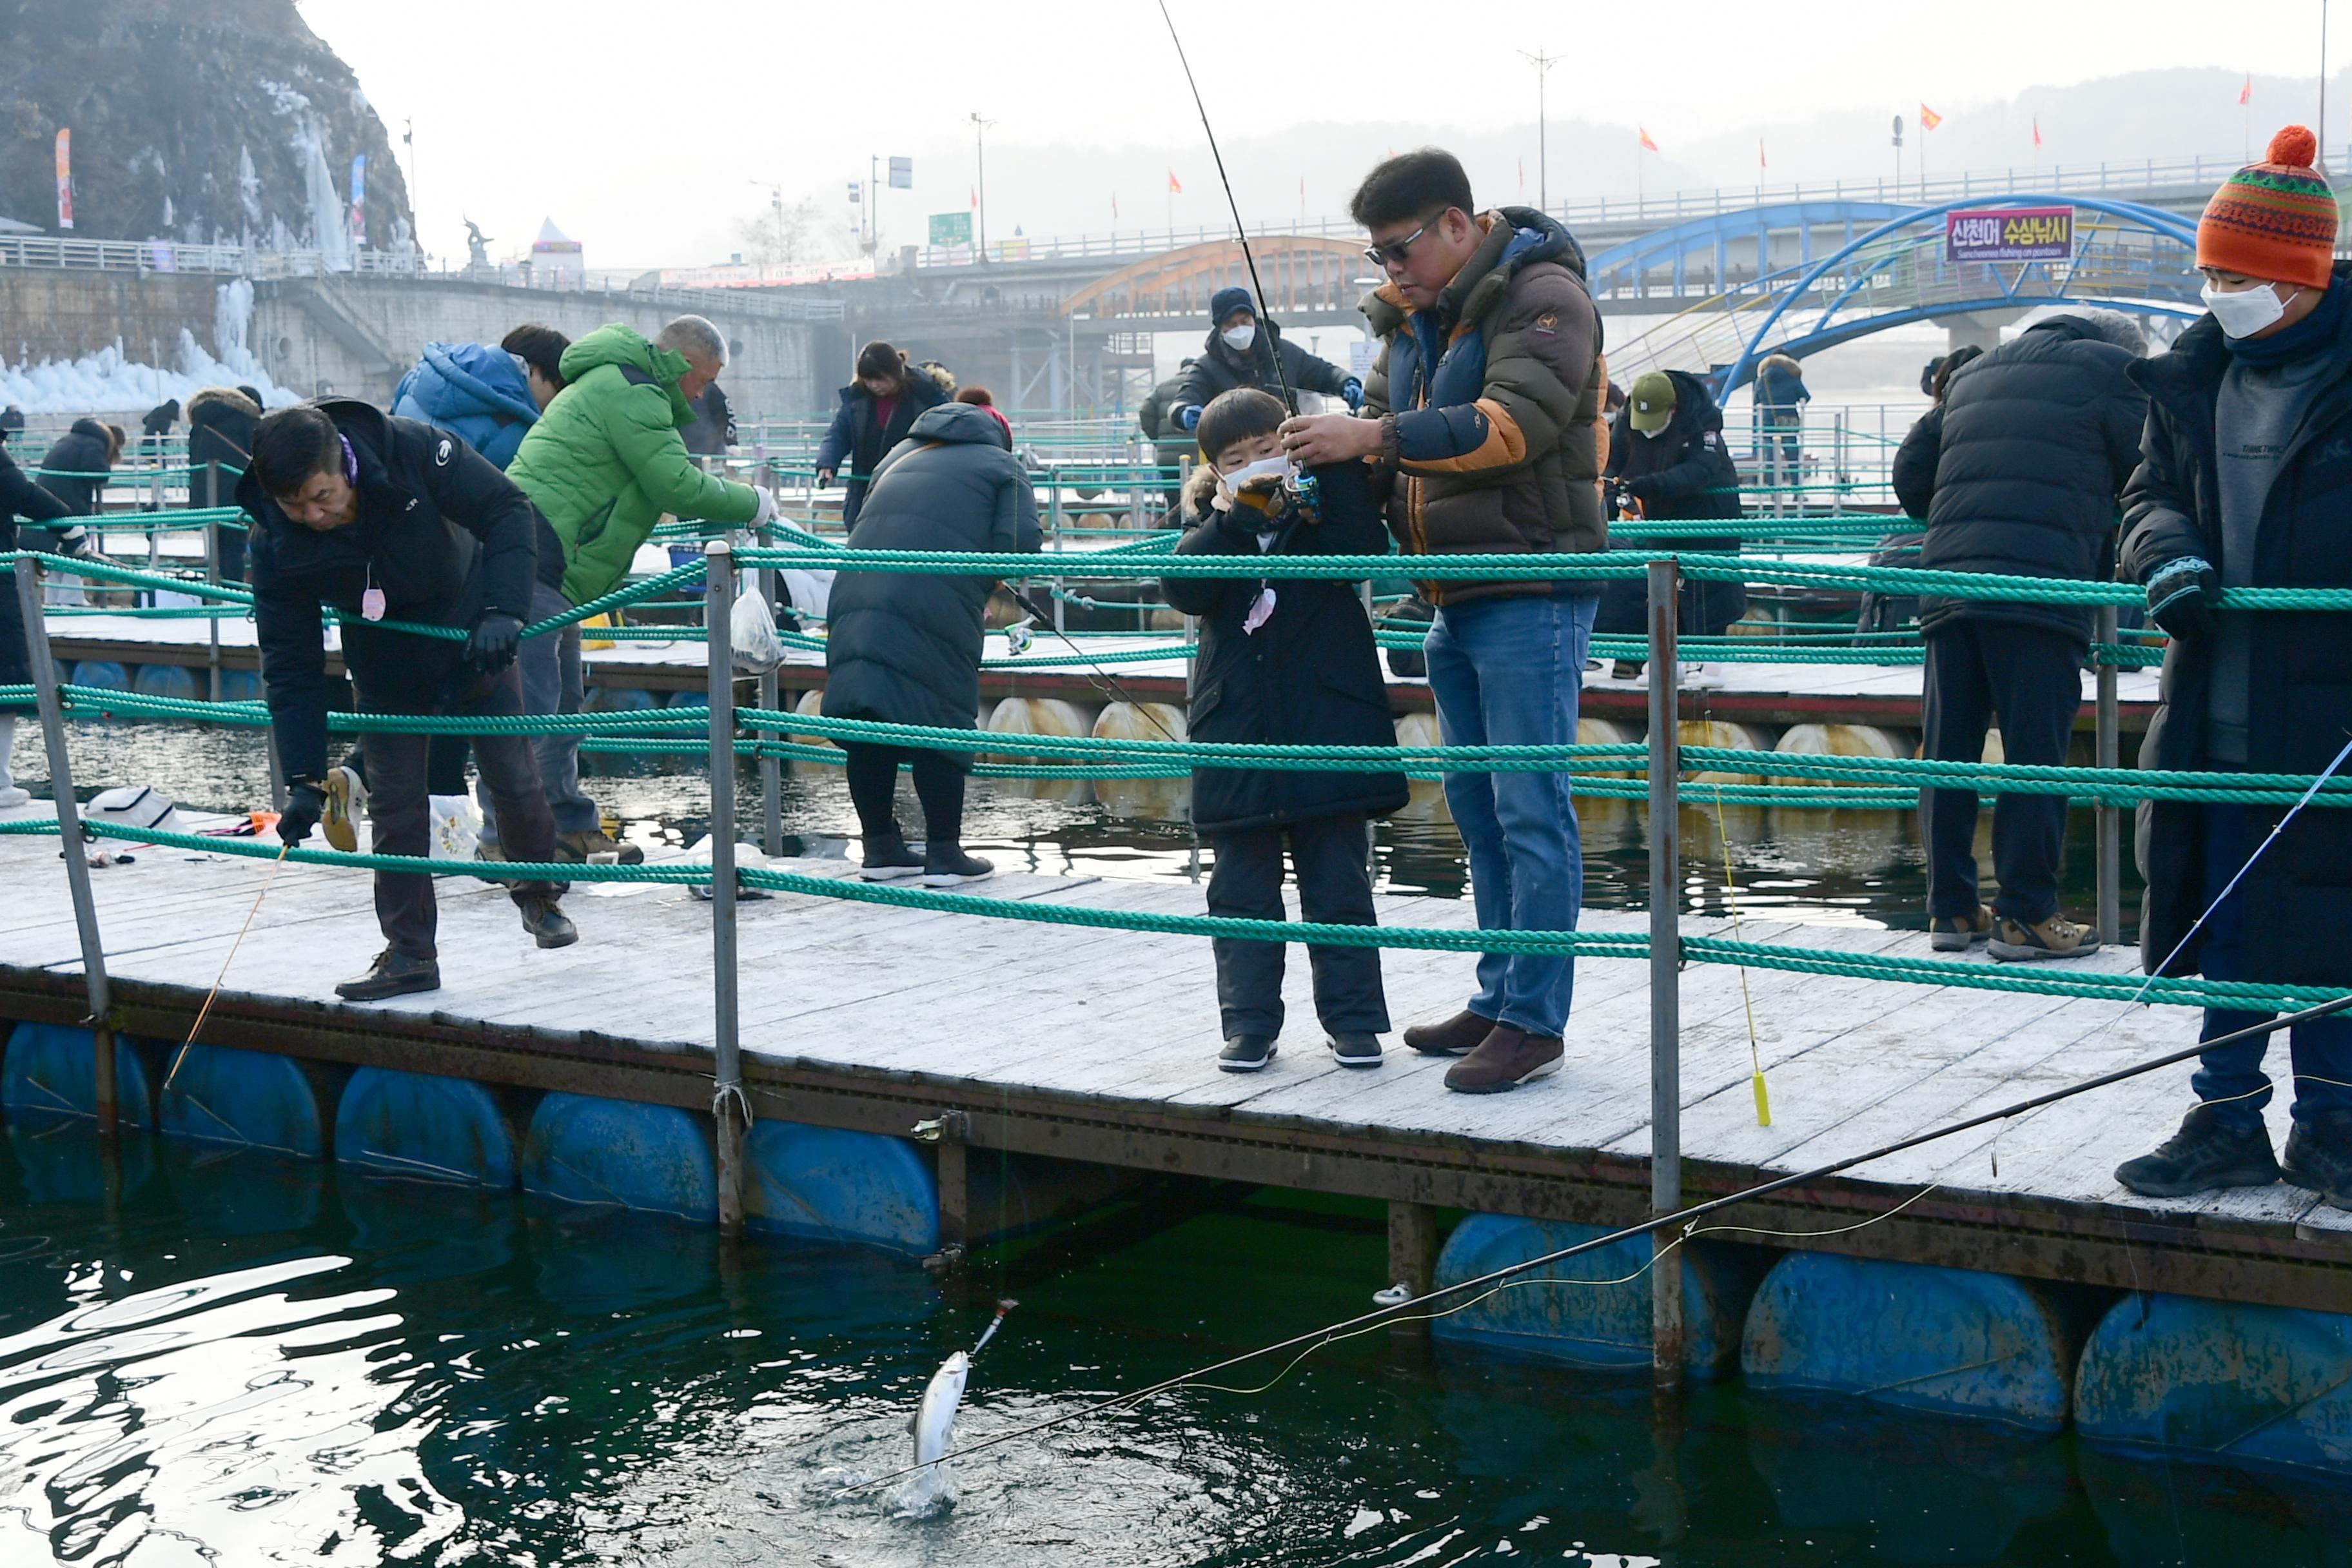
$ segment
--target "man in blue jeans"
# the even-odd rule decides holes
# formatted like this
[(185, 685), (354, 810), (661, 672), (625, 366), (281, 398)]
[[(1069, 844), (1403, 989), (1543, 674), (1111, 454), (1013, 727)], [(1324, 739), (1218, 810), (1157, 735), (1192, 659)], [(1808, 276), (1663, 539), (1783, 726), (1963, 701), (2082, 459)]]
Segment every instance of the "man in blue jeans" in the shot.
[[(1603, 551), (1607, 534), (1598, 489), (1601, 331), (1577, 242), (1551, 217), (1524, 206), (1478, 210), (1458, 160), (1433, 148), (1391, 157), (1372, 170), (1352, 198), (1351, 213), (1371, 236), (1367, 256), (1387, 277), (1363, 307), (1382, 345), (1367, 381), (1361, 415), (1293, 418), (1282, 429), (1288, 454), (1301, 466), (1368, 459), (1388, 492), (1388, 524), (1404, 554), (1547, 554)], [(1421, 591), (1438, 609), (1426, 646), (1429, 678), (1446, 745), (1572, 744), (1581, 679), (1598, 598), (1591, 580), (1498, 580), (1424, 582)], [(1570, 931), (1580, 913), (1583, 866), (1566, 772), (1448, 773), (1446, 798), (1466, 847), (1481, 930)], [(1458, 1056), (1444, 1081), (1458, 1092), (1498, 1092), (1559, 1069), (1573, 981), (1568, 957), (1486, 953), (1478, 963), (1476, 994), (1451, 1019), (1406, 1029), (1404, 1043), (1423, 1054)]]

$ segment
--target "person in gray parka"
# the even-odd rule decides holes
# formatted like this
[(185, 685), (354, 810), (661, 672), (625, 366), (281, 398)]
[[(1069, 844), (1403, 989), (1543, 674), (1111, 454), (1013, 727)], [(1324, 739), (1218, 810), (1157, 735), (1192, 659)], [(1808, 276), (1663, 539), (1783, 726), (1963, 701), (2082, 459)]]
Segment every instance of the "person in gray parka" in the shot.
[[(828, 604), (827, 681), (822, 704), (828, 717), (943, 728), (976, 730), (985, 602), (993, 584), (978, 576), (843, 571), (835, 580)], [(876, 470), (848, 542), (852, 548), (966, 552), (1037, 552), (1042, 544), (1034, 491), (1012, 453), (1004, 424), (984, 406), (948, 402), (925, 410)], [(848, 783), (865, 840), (862, 876), (872, 881), (919, 877), (929, 886), (950, 886), (987, 877), (994, 868), (961, 847), (961, 822), (969, 752), (844, 741)], [(898, 769), (909, 763), (928, 836), (922, 854), (908, 847), (893, 811)]]

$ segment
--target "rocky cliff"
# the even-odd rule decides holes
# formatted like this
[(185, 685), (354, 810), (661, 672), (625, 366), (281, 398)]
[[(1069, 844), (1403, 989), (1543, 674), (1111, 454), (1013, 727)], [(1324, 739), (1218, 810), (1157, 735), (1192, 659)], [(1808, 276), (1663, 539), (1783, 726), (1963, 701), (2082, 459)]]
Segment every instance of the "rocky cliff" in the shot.
[(0, 0), (0, 215), (58, 234), (53, 149), (58, 129), (70, 129), (76, 237), (253, 243), (272, 248), (341, 250), (351, 243), (350, 187), (353, 157), (365, 156), (364, 245), (388, 248), (414, 231), (406, 191), (383, 124), (362, 95), (353, 72), (302, 21), (292, 0)]

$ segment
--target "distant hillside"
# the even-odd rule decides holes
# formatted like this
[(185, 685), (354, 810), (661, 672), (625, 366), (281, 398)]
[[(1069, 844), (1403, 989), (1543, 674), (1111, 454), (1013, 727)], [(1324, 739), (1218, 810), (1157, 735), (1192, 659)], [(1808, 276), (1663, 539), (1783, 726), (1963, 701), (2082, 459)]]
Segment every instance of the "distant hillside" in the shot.
[(350, 171), (354, 155), (365, 155), (365, 240), (379, 247), (414, 227), (406, 189), (383, 125), (361, 91), (353, 72), (306, 26), (290, 0), (0, 0), (0, 215), (57, 233), (53, 150), (57, 131), (71, 129), (75, 237), (97, 238), (253, 242), (277, 248), (338, 248), (348, 242)]

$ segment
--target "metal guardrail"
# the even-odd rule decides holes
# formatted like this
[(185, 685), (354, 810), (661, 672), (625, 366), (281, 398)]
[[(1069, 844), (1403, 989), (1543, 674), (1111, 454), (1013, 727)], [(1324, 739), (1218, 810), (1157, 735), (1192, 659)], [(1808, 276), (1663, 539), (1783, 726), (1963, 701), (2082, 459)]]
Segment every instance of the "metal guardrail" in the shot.
[[(2164, 185), (2217, 184), (2245, 163), (2239, 155), (2186, 159), (1965, 172), (1918, 180), (1834, 181), (1686, 190), (1558, 205), (1547, 209), (1570, 227), (1627, 223), (1671, 223), (1775, 204), (1813, 200), (1870, 200), (1927, 205), (1981, 195), (2140, 192)], [(1132, 258), (1231, 237), (1231, 227), (1207, 225), (1052, 237), (1026, 237), (990, 243), (988, 260), (999, 264), (1089, 258)], [(1309, 236), (1360, 237), (1363, 230), (1350, 217), (1325, 217), (1254, 226), (1252, 237)], [(974, 265), (971, 247), (919, 247), (919, 268), (950, 268)]]
[(840, 300), (632, 284), (615, 287), (608, 278), (590, 283), (533, 274), (520, 267), (432, 268), (414, 253), (362, 250), (344, 262), (318, 251), (271, 251), (236, 246), (75, 239), (39, 236), (0, 236), (0, 267), (152, 273), (186, 272), (263, 279), (375, 277), (426, 282), (487, 285), (551, 293), (594, 295), (726, 314), (751, 315), (787, 321), (839, 321), (846, 309)]

